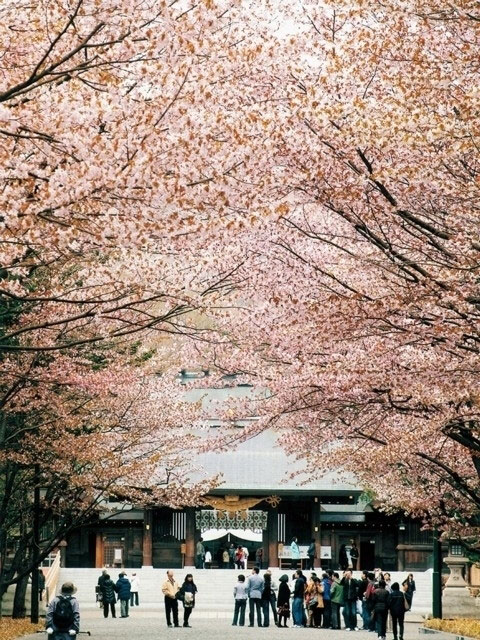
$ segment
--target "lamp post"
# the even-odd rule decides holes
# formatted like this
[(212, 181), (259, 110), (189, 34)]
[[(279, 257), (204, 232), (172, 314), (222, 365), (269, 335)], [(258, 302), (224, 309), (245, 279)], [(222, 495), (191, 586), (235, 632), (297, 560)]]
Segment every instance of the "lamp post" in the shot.
[(31, 587), (31, 622), (36, 625), (39, 620), (39, 566), (38, 561), (40, 549), (40, 489), (39, 485), (40, 479), (40, 469), (39, 464), (35, 465), (34, 478), (33, 513), (33, 563)]
[(432, 614), (434, 618), (442, 619), (442, 584), (441, 580), (442, 558), (442, 545), (439, 536), (438, 529), (433, 529), (433, 563), (432, 586)]

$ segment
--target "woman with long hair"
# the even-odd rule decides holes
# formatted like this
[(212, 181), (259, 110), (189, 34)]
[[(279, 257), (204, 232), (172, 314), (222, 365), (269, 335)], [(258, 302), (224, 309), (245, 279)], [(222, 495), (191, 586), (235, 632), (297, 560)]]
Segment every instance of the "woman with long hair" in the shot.
[(180, 597), (183, 603), (184, 611), (183, 627), (191, 627), (188, 622), (193, 609), (195, 605), (195, 595), (198, 591), (196, 586), (193, 580), (193, 575), (189, 573), (185, 577), (184, 583), (183, 584), (179, 591)]
[(416, 591), (416, 587), (413, 575), (413, 573), (409, 573), (406, 579), (402, 583), (402, 585), (409, 608), (411, 611), (412, 605), (414, 592)]

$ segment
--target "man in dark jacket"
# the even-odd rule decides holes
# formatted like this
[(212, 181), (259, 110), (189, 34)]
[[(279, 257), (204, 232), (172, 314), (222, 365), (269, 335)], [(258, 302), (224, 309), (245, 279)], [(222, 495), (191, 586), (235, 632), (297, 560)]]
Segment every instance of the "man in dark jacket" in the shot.
[(120, 601), (121, 611), (121, 617), (123, 618), (128, 617), (129, 605), (130, 600), (131, 596), (131, 588), (130, 581), (126, 578), (126, 574), (123, 572), (119, 574), (119, 578), (115, 586), (115, 590), (117, 593)]
[(295, 579), (292, 608), (292, 611), (294, 627), (303, 627), (303, 618), (304, 612), (303, 607), (305, 584), (304, 576), (301, 570), (297, 570), (294, 575)]
[(399, 582), (394, 582), (391, 587), (391, 591), (389, 595), (388, 604), (388, 610), (390, 611), (392, 618), (392, 625), (394, 640), (398, 639), (397, 630), (397, 625), (398, 623), (399, 640), (403, 640), (404, 632), (404, 620), (406, 608), (405, 605), (405, 595), (400, 590)]
[(347, 630), (358, 630), (357, 623), (357, 612), (356, 605), (358, 597), (357, 586), (357, 582), (352, 576), (352, 571), (346, 570), (340, 584), (342, 585), (344, 589), (343, 593), (344, 597), (344, 615), (346, 627)]

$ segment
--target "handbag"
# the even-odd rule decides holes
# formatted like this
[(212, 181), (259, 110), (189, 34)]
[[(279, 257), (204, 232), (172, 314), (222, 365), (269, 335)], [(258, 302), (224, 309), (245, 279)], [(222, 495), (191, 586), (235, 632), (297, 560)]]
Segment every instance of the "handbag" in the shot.
[(184, 597), (184, 606), (187, 608), (192, 607), (194, 602), (194, 597), (193, 593), (189, 592), (185, 592)]

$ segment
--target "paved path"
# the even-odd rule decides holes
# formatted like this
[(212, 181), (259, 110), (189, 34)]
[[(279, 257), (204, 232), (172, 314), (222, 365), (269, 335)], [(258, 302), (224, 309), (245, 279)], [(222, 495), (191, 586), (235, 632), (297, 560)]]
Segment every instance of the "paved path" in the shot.
[[(167, 628), (163, 611), (143, 611), (139, 608), (133, 610), (127, 619), (104, 619), (101, 610), (88, 610), (82, 616), (82, 629), (91, 631), (91, 640), (157, 640), (165, 638), (172, 640), (257, 640), (261, 638), (277, 640), (304, 638), (308, 637), (320, 640), (377, 640), (376, 633), (361, 632), (353, 632), (313, 629), (279, 629), (273, 625), (268, 628), (232, 627), (230, 619), (207, 618), (201, 615), (201, 611), (193, 610), (190, 621), (192, 628)], [(418, 640), (418, 623), (405, 623), (405, 640)], [(35, 640), (46, 639), (46, 635), (37, 634), (26, 636), (22, 640)], [(78, 640), (87, 639), (87, 635), (78, 635)], [(393, 634), (387, 633), (387, 640), (393, 640)]]

